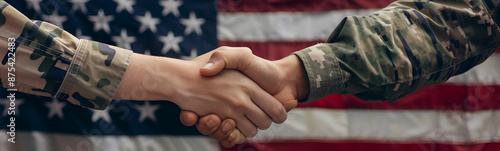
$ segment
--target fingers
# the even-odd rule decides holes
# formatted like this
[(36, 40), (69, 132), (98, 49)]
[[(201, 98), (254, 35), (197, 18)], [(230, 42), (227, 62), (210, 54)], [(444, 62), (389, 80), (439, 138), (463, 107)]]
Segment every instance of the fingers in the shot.
[(216, 140), (220, 141), (227, 138), (235, 129), (236, 124), (234, 120), (232, 119), (226, 119), (222, 122), (221, 126), (213, 133), (209, 136)]
[(184, 110), (182, 110), (180, 114), (180, 118), (181, 122), (182, 123), (186, 126), (192, 126), (196, 124), (198, 120), (198, 115), (195, 113), (190, 111)]
[(239, 120), (236, 121), (236, 125), (237, 127), (245, 136), (252, 137), (256, 135), (258, 131), (254, 124), (244, 116), (242, 117), (237, 117), (235, 118)]
[(264, 91), (253, 91), (255, 94), (252, 95), (252, 101), (264, 111), (269, 117), (271, 117), (273, 122), (278, 123), (283, 123), (287, 118), (287, 112), (282, 104), (272, 96), (266, 92)]
[(196, 124), (198, 131), (204, 135), (208, 135), (211, 134), (219, 128), (221, 121), (221, 120), (218, 115), (212, 114), (210, 114), (203, 117), (201, 117), (197, 125)]
[(235, 129), (235, 124), (236, 124), (233, 119), (225, 119), (222, 123), (220, 128), (210, 135), (213, 139), (220, 141), (222, 145), (223, 146), (227, 148), (233, 147), (234, 145), (244, 143), (242, 142), (246, 141), (246, 136), (241, 133), (242, 132), (237, 129)]
[[(210, 134), (210, 137), (218, 141), (221, 141), (221, 143), (224, 147), (228, 148), (233, 146), (236, 144), (240, 144), (246, 141), (246, 136), (242, 134), (239, 130), (235, 128), (236, 124), (234, 120), (232, 119), (224, 119), (218, 128)], [(208, 133), (212, 130), (208, 131), (207, 129), (211, 129), (206, 127), (206, 121), (208, 120), (203, 120), (208, 117), (206, 115), (205, 117), (201, 117), (200, 121), (197, 126), (198, 130), (204, 134)], [(217, 116), (213, 114), (209, 116)]]
[(221, 141), (222, 146), (228, 148), (232, 147), (236, 144), (240, 144), (246, 141), (246, 137), (237, 129), (235, 129), (227, 138)]
[[(207, 122), (209, 118), (215, 118), (212, 120), (215, 120), (220, 119), (216, 116), (218, 115), (211, 114), (200, 118), (200, 120), (197, 125), (198, 130), (203, 134), (208, 135), (206, 134), (210, 134), (210, 137), (216, 140), (221, 142), (222, 146), (229, 148), (235, 145), (236, 144), (240, 144), (246, 141), (246, 136), (242, 134), (239, 130), (235, 128), (236, 124), (234, 120), (232, 119), (224, 119), (218, 128), (215, 130), (207, 127)], [(185, 111), (188, 112), (190, 111)]]
[[(247, 112), (245, 115), (252, 123), (260, 129), (266, 130), (265, 129), (269, 128), (272, 123), (270, 116), (269, 116), (260, 108), (255, 104), (251, 104), (250, 107), (250, 112)], [(265, 102), (264, 100), (263, 102)]]
[[(239, 130), (235, 128), (236, 124), (234, 120), (232, 119), (224, 119), (218, 128), (214, 132), (210, 134), (210, 137), (218, 141), (220, 141), (223, 146), (227, 148), (234, 146), (236, 144), (240, 144), (246, 141), (246, 136), (242, 134)], [(204, 134), (209, 132), (211, 131), (207, 131), (206, 124), (206, 120), (202, 120), (208, 116), (204, 117), (203, 116), (197, 126), (198, 130)], [(213, 114), (209, 116), (215, 116)]]

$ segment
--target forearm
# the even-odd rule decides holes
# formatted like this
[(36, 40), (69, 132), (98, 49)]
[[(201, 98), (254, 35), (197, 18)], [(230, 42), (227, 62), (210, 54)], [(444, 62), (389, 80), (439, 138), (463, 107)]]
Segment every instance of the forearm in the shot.
[(302, 62), (301, 61), (298, 56), (294, 55), (291, 55), (276, 61), (274, 61), (284, 72), (286, 76), (287, 80), (292, 86), (294, 88), (292, 94), (294, 94), (295, 98), (298, 100), (304, 99), (308, 97), (309, 93), (309, 80), (308, 80), (306, 72)]
[(121, 83), (113, 99), (138, 100), (171, 100), (174, 94), (174, 84), (176, 76), (175, 74), (182, 74), (176, 71), (176, 70), (180, 64), (178, 63), (180, 60), (171, 59), (163, 57), (159, 57), (143, 55), (142, 54), (132, 53), (130, 63)]
[(483, 61), (498, 48), (500, 31), (491, 16), (493, 12), (481, 1), (473, 1), (469, 3), (440, 0), (442, 1), (418, 2), (396, 2), (384, 9), (366, 17), (346, 17), (332, 34), (326, 43), (313, 46), (296, 53), (304, 63), (310, 83), (310, 96), (307, 101), (313, 101), (334, 93), (353, 94), (365, 100), (382, 101), (395, 101), (400, 98), (423, 87), (444, 82), (454, 75), (462, 73)]
[[(12, 67), (7, 64), (8, 60), (15, 60), (15, 88), (22, 92), (37, 95), (55, 97), (62, 100), (66, 100), (74, 104), (95, 109), (105, 109), (109, 104), (116, 91), (126, 69), (128, 65), (129, 55), (131, 51), (96, 42), (85, 40), (81, 40), (60, 28), (47, 22), (37, 21), (31, 20), (3, 1), (0, 1), (1, 10), (0, 19), (3, 23), (0, 27), (1, 42), (0, 49), (0, 58), (3, 62), (0, 66), (0, 75), (3, 86), (11, 88), (8, 81), (7, 73), (7, 69)], [(8, 39), (14, 39), (14, 42)], [(16, 45), (9, 49), (12, 45)]]

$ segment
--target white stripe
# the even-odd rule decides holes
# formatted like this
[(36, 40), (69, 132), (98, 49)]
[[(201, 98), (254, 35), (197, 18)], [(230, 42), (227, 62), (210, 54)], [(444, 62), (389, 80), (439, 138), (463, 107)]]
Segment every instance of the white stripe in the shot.
[(0, 151), (54, 151), (58, 150), (65, 151), (78, 151), (80, 150), (91, 151), (161, 151), (165, 150), (172, 151), (197, 151), (201, 150), (208, 151), (218, 151), (220, 150), (218, 142), (208, 137), (194, 136), (144, 136), (111, 136), (107, 135), (91, 136), (88, 137), (79, 135), (62, 134), (39, 132), (35, 131), (31, 132), (19, 131), (16, 132), (16, 144), (7, 141), (6, 130), (0, 130)]
[(500, 65), (500, 53), (494, 53), (493, 55), (489, 57), (486, 61), (479, 65), (466, 72), (465, 73), (451, 78), (447, 82), (447, 83), (452, 84), (471, 84), (492, 85), (500, 85), (500, 68), (497, 67)]
[(356, 110), (354, 109), (344, 110), (309, 108), (298, 108), (290, 111), (287, 121), (283, 124), (273, 124), (270, 129), (264, 131), (260, 131), (255, 138), (249, 139), (253, 141), (292, 140), (314, 139), (325, 140), (351, 140), (378, 141), (400, 143), (418, 142), (455, 143), (477, 143), (500, 142), (500, 110), (488, 110), (473, 112), (449, 111), (423, 110)]
[(281, 41), (324, 41), (341, 21), (345, 16), (359, 16), (368, 15), (376, 10), (374, 9), (362, 9), (354, 10), (340, 10), (321, 12), (279, 12), (257, 13), (227, 13), (221, 12), (218, 16), (218, 39), (224, 41), (243, 41), (258, 42)]

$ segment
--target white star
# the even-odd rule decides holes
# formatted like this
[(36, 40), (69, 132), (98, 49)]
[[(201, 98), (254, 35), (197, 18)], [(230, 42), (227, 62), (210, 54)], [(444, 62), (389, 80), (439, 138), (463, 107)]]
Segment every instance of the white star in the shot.
[(128, 36), (127, 33), (126, 29), (122, 29), (120, 36), (113, 36), (112, 39), (115, 43), (116, 42), (119, 47), (125, 48), (131, 50), (131, 43), (135, 42), (136, 40), (136, 38), (132, 36)]
[(198, 56), (197, 51), (196, 49), (192, 49), (190, 55), (191, 56), (181, 56), (181, 59), (184, 60), (192, 60)]
[(132, 6), (136, 4), (136, 1), (134, 0), (112, 0), (115, 1), (118, 5), (116, 9), (117, 14), (118, 13), (124, 10), (125, 9), (128, 13), (133, 14), (133, 12), (134, 10)]
[[(11, 103), (10, 99), (0, 99), (0, 104), (3, 105), (4, 109), (2, 113), (2, 116), (7, 116), (9, 108), (11, 108), (10, 103)], [(25, 102), (24, 101), (23, 99), (16, 99), (15, 102), (15, 110), (14, 108), (15, 115), (19, 115), (20, 114), (19, 109), (18, 111), (20, 105)], [(14, 115), (13, 113), (12, 115)]]
[(157, 18), (153, 18), (151, 15), (150, 11), (146, 11), (145, 16), (136, 16), (136, 20), (138, 20), (141, 24), (140, 29), (139, 27), (139, 32), (143, 33), (146, 29), (150, 29), (150, 31), (155, 32), (157, 31), (156, 25), (160, 23), (160, 20)]
[(83, 35), (81, 29), (78, 28), (76, 31), (76, 37), (80, 39), (84, 39), (91, 40), (93, 39), (89, 36), (87, 36)]
[(196, 18), (196, 14), (193, 12), (191, 12), (190, 15), (191, 16), (187, 19), (181, 19), (181, 24), (184, 24), (186, 26), (185, 33), (187, 35), (193, 32), (193, 30), (196, 34), (201, 35), (202, 35), (201, 25), (205, 23), (205, 20), (202, 18)]
[(87, 12), (86, 3), (90, 0), (68, 0), (73, 4), (72, 8), (72, 12), (74, 12), (78, 10), (79, 8), (85, 15)]
[(51, 15), (42, 15), (42, 16), (44, 19), (45, 20), (61, 28), (63, 28), (63, 24), (67, 19), (67, 17), (65, 16), (59, 16), (57, 12), (57, 8), (56, 10), (55, 8)]
[(91, 120), (95, 123), (96, 122), (100, 119), (102, 119), (108, 123), (111, 123), (111, 119), (109, 114), (109, 110), (111, 107), (112, 106), (108, 106), (105, 110), (91, 110), (93, 113)]
[(179, 53), (180, 53), (179, 43), (183, 41), (183, 37), (182, 36), (176, 37), (174, 36), (173, 32), (169, 32), (167, 36), (160, 36), (160, 41), (164, 43), (164, 45), (162, 49), (162, 54), (165, 54), (169, 52), (171, 48), (172, 49), (176, 52)]
[(110, 33), (111, 31), (109, 26), (109, 22), (113, 20), (114, 18), (114, 16), (105, 16), (104, 10), (100, 9), (98, 12), (97, 16), (89, 16), (89, 20), (93, 22), (94, 22), (94, 31), (96, 32), (102, 29), (103, 30), (107, 33)]
[(180, 15), (178, 7), (182, 5), (182, 3), (181, 1), (171, 0), (163, 0), (165, 1), (160, 1), (160, 6), (161, 4), (164, 8), (162, 12), (162, 15), (165, 16), (171, 13), (173, 13), (177, 18)]
[(63, 114), (62, 110), (65, 106), (66, 104), (63, 102), (59, 102), (56, 98), (52, 99), (52, 102), (46, 102), (45, 105), (50, 110), (48, 115), (47, 118), (52, 119), (53, 116), (57, 114), (57, 116), (60, 118), (58, 119), (62, 119), (64, 118), (64, 114)]
[(41, 12), (41, 8), (39, 4), (42, 0), (26, 0), (27, 2), (27, 6), (28, 8), (32, 8), (37, 12)]
[(149, 101), (146, 101), (143, 106), (137, 105), (135, 105), (135, 107), (140, 113), (139, 122), (143, 122), (146, 118), (150, 118), (151, 120), (155, 122), (156, 120), (156, 116), (155, 118), (154, 112), (160, 108), (160, 106), (158, 105), (150, 105)]

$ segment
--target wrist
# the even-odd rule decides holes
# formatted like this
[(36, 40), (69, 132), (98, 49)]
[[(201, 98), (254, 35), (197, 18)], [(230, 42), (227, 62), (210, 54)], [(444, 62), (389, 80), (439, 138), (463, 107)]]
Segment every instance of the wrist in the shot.
[(309, 81), (307, 75), (307, 74), (301, 60), (300, 60), (298, 56), (294, 55), (291, 55), (277, 61), (276, 62), (280, 68), (284, 71), (286, 76), (287, 76), (289, 82), (294, 88), (295, 86), (295, 94), (294, 94), (297, 100), (299, 100), (307, 98), (309, 94)]
[(172, 66), (174, 66), (171, 60), (166, 59), (168, 58), (163, 58), (133, 53), (131, 57), (130, 63), (119, 87), (114, 99), (141, 100), (169, 100), (173, 97), (174, 93), (172, 83), (171, 81), (176, 79), (174, 73)]

